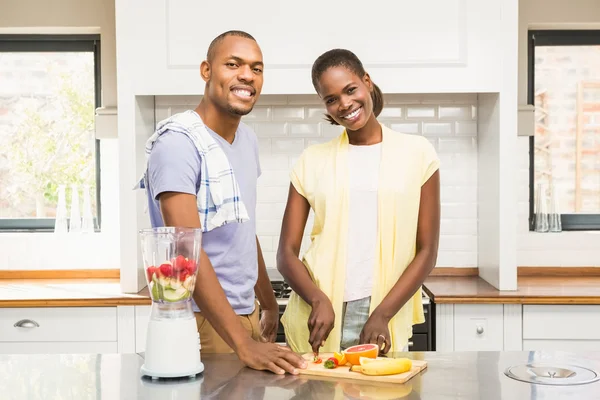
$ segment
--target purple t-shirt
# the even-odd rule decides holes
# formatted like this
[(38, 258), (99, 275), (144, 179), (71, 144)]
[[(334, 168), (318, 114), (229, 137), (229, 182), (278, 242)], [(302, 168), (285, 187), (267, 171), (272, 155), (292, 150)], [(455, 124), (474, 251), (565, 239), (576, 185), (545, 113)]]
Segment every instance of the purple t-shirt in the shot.
[[(209, 129), (209, 133), (222, 148), (231, 164), (241, 192), (242, 199), (250, 217), (249, 221), (242, 223), (230, 223), (203, 234), (202, 247), (209, 257), (232, 308), (239, 315), (251, 314), (255, 307), (255, 296), (254, 289), (258, 276), (256, 237), (256, 202), (257, 180), (261, 172), (258, 154), (258, 142), (255, 134), (247, 125), (240, 123), (233, 144), (229, 143), (216, 133)], [(180, 192), (196, 195), (199, 189), (202, 159), (192, 141), (185, 134), (169, 131), (162, 134), (155, 143), (148, 160), (148, 186), (147, 190), (150, 219), (153, 227), (160, 227), (164, 225), (157, 197), (164, 192)], [(194, 310), (198, 312), (198, 308), (194, 302)]]

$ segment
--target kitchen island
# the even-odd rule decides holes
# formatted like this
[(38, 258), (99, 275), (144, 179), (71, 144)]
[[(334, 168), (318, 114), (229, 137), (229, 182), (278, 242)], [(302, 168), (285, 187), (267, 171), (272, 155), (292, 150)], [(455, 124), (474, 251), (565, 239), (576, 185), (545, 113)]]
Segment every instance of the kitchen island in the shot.
[(555, 386), (526, 383), (509, 378), (503, 372), (510, 366), (531, 363), (550, 363), (557, 366), (573, 365), (600, 372), (600, 353), (543, 352), (462, 352), (442, 353), (432, 352), (395, 354), (428, 361), (428, 368), (404, 385), (397, 385), (290, 375), (280, 376), (243, 367), (234, 355), (207, 355), (202, 358), (206, 368), (204, 373), (193, 379), (188, 378), (168, 381), (156, 381), (140, 376), (140, 366), (144, 363), (143, 354), (113, 354), (95, 355), (75, 354), (53, 355), (0, 355), (0, 398), (7, 400), (42, 399), (107, 399), (114, 400), (147, 399), (338, 399), (369, 399), (442, 400), (456, 399), (515, 400), (545, 400), (560, 399), (581, 400), (600, 399), (600, 381), (579, 385)]

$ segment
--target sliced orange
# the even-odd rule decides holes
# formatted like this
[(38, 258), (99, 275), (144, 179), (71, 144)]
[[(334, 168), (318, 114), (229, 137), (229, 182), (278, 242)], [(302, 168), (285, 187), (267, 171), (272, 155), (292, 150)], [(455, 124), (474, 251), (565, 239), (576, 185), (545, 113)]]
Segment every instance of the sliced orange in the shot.
[(342, 353), (334, 352), (334, 358), (338, 361), (338, 365), (341, 366), (345, 365), (348, 362), (344, 353)]

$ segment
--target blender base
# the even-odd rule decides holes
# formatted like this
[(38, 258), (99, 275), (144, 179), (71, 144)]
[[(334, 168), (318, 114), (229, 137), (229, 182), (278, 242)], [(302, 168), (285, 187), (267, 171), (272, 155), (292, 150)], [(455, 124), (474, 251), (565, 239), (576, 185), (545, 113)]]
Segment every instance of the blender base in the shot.
[(177, 378), (188, 377), (193, 378), (204, 371), (204, 366), (201, 361), (197, 367), (189, 371), (180, 372), (176, 373), (170, 373), (168, 372), (155, 370), (155, 371), (150, 370), (145, 367), (145, 363), (140, 370), (143, 376), (147, 376), (155, 380), (163, 378)]

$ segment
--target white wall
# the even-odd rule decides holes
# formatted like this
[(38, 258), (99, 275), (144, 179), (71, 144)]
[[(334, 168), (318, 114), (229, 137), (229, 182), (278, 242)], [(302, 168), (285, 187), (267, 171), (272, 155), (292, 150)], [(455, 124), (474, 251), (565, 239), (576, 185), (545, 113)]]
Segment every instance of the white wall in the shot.
[[(478, 263), (477, 240), (477, 94), (419, 95), (386, 95), (386, 105), (378, 120), (397, 131), (425, 136), (433, 143), (441, 159), (441, 188), (442, 210), (441, 233), (438, 266), (455, 267), (476, 267)], [(289, 171), (304, 148), (309, 145), (329, 140), (340, 133), (340, 127), (331, 125), (323, 120), (324, 106), (317, 96), (295, 95), (291, 96), (262, 96), (251, 114), (243, 118), (244, 122), (253, 127), (259, 138), (261, 167), (263, 172), (258, 184), (257, 229), (267, 266), (276, 269), (275, 258), (289, 184)], [(170, 115), (196, 106), (200, 98), (189, 96), (162, 96), (156, 98), (156, 120), (160, 121)], [(312, 222), (308, 222), (302, 252), (308, 243)]]
[[(517, 188), (518, 204), (518, 242), (517, 265), (522, 266), (600, 266), (600, 253), (598, 245), (600, 241), (600, 233), (588, 232), (537, 233), (528, 231), (529, 201), (529, 137), (518, 137), (518, 170)], [(600, 0), (519, 0), (519, 67), (518, 94), (519, 104), (527, 104), (527, 29), (600, 29)]]
[[(62, 239), (49, 234), (11, 233), (0, 234), (0, 269), (70, 269), (119, 268), (118, 205), (118, 148), (116, 139), (101, 140), (102, 229), (102, 233), (82, 237)], [(101, 40), (102, 106), (117, 106), (116, 51), (115, 16), (114, 0), (55, 0), (51, 1), (29, 0), (0, 0), (0, 34), (19, 33), (23, 34), (32, 33), (39, 34), (100, 33)], [(22, 254), (32, 255), (24, 258)]]

